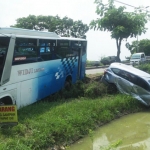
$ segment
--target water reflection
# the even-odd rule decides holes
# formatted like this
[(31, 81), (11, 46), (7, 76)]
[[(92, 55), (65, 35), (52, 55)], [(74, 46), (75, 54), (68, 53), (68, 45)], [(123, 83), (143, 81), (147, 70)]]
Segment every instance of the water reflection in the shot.
[[(143, 113), (138, 113), (125, 116), (121, 118), (111, 122), (104, 126), (100, 127), (97, 131), (93, 132), (93, 136), (91, 137), (87, 137), (77, 142), (68, 149), (69, 150), (109, 150), (107, 149), (111, 150), (113, 146), (117, 145), (117, 144), (120, 145), (116, 148), (114, 149), (119, 150), (149, 150), (150, 148), (150, 112), (141, 112)], [(119, 144), (118, 143), (119, 140)]]

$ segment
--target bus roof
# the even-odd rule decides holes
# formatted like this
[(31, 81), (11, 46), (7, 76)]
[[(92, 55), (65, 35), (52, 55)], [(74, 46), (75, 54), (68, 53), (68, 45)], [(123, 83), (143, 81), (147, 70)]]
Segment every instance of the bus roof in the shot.
[(65, 40), (65, 39), (67, 40), (70, 39), (68, 40), (73, 40), (76, 41), (74, 40), (84, 41), (88, 41), (85, 39), (80, 38), (68, 37), (60, 37), (60, 39)]
[(36, 36), (41, 36), (44, 37), (42, 36), (47, 37), (60, 38), (56, 33), (52, 32), (39, 31), (35, 30), (31, 30), (18, 28), (13, 28), (9, 27), (11, 28), (0, 28), (0, 34), (4, 34), (9, 35), (13, 34), (17, 35), (21, 35)]
[(18, 37), (33, 38), (41, 38), (46, 39), (44, 38), (55, 39), (70, 40), (75, 40), (86, 41), (86, 39), (77, 38), (67, 37), (61, 37), (54, 32), (41, 31), (33, 30), (25, 29), (17, 28), (13, 28), (9, 27), (7, 28), (0, 28), (0, 34), (3, 36), (12, 36), (10, 35), (15, 34), (17, 38)]

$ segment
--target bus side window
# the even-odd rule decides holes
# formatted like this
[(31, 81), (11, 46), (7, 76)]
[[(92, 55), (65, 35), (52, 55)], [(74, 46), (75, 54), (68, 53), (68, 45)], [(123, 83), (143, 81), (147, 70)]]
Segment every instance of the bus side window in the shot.
[(56, 40), (42, 39), (41, 40), (40, 38), (38, 47), (41, 59), (44, 59), (42, 60), (46, 61), (54, 59), (52, 57), (54, 49), (56, 44)]
[(82, 55), (86, 54), (86, 46), (87, 42), (85, 41), (71, 41), (71, 47), (73, 51), (73, 56), (78, 56), (80, 54), (80, 50), (82, 50)]
[(0, 37), (0, 79), (2, 74), (5, 61), (8, 49), (8, 45), (9, 45), (10, 38), (6, 37)]
[(83, 48), (82, 55), (85, 55), (86, 53), (86, 48), (87, 42), (86, 41), (82, 41), (82, 46)]
[(57, 58), (63, 58), (70, 57), (74, 56), (73, 51), (74, 48), (71, 47), (72, 42), (71, 45), (69, 40), (58, 40), (57, 43), (57, 48), (55, 49), (55, 53), (57, 56)]
[(36, 48), (37, 41), (36, 39), (20, 38), (16, 38), (15, 49), (14, 54), (13, 65), (17, 65), (21, 64), (32, 63), (37, 61), (38, 54), (37, 51), (37, 46)]
[(80, 46), (79, 45), (79, 41), (71, 41), (71, 50), (72, 56), (78, 56), (79, 54), (79, 50)]

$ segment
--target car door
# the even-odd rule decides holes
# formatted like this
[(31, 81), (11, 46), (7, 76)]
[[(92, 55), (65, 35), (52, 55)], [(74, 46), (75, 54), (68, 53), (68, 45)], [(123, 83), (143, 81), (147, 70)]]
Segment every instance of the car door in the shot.
[(136, 98), (143, 102), (145, 104), (149, 106), (150, 104), (150, 88), (148, 83), (143, 79), (139, 77), (137, 77), (137, 79), (134, 85), (132, 91), (133, 89), (133, 93), (135, 93), (137, 95)]
[(121, 93), (128, 94), (128, 95), (131, 94), (132, 89), (133, 85), (133, 84), (130, 80), (130, 74), (127, 72), (122, 70), (121, 69), (119, 73), (118, 71), (118, 77), (116, 79), (116, 85), (118, 89)]

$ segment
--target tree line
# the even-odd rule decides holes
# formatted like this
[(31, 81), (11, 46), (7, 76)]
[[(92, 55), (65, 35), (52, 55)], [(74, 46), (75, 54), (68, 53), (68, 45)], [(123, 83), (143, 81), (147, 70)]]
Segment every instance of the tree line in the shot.
[[(37, 30), (41, 31), (46, 30), (52, 32), (54, 32), (63, 37), (65, 37), (86, 38), (86, 33), (91, 29), (110, 32), (111, 34), (111, 38), (116, 40), (116, 52), (117, 60), (120, 61), (121, 46), (123, 39), (127, 40), (129, 38), (136, 37), (142, 34), (142, 33), (146, 33), (147, 29), (145, 26), (148, 21), (150, 16), (149, 11), (146, 10), (142, 7), (136, 7), (134, 11), (132, 12), (127, 12), (125, 6), (121, 6), (117, 7), (114, 4), (114, 0), (108, 0), (108, 3), (106, 4), (103, 3), (103, 0), (96, 0), (93, 2), (97, 5), (96, 8), (96, 12), (99, 17), (96, 20), (92, 20), (90, 24), (89, 25), (85, 24), (80, 20), (75, 21), (72, 19), (65, 16), (65, 17), (61, 18), (57, 15), (58, 16), (44, 16), (40, 15), (38, 16), (30, 15), (27, 17), (18, 18), (16, 21), (16, 24), (11, 26), (12, 27)], [(135, 50), (133, 46), (135, 42), (131, 43), (133, 44), (126, 44), (126, 46), (131, 52), (132, 54)], [(145, 50), (140, 48), (141, 42), (138, 45), (138, 51)]]
[(15, 21), (17, 22), (16, 24), (11, 26), (11, 27), (27, 29), (35, 30), (44, 31), (46, 30), (50, 32), (54, 32), (63, 37), (69, 37), (82, 38), (86, 38), (86, 37), (85, 33), (89, 30), (89, 26), (88, 25), (83, 23), (81, 20), (75, 21), (72, 19), (65, 16), (66, 17), (61, 18), (57, 15), (58, 16), (44, 16), (40, 15), (38, 16), (32, 15), (27, 16), (29, 17), (25, 17), (19, 18)]
[(132, 41), (131, 45), (130, 43), (126, 43), (126, 47), (131, 53), (132, 54), (140, 52), (144, 52), (146, 54), (144, 55), (150, 56), (150, 39), (143, 39), (139, 41), (138, 40), (134, 41)]

